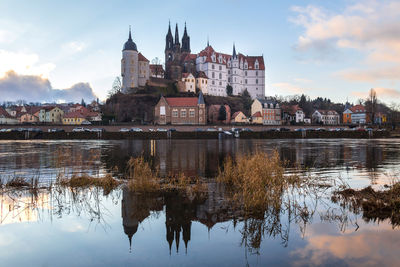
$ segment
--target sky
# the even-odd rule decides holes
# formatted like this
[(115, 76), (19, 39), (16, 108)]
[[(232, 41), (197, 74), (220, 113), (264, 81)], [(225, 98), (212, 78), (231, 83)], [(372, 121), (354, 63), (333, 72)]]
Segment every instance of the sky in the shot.
[(337, 102), (355, 102), (360, 98), (365, 98), (371, 88), (375, 88), (379, 99), (389, 104), (400, 101), (400, 0), (337, 0), (333, 1), (259, 0), (184, 0), (111, 1), (45, 0), (0, 0), (0, 101), (23, 99), (30, 101), (77, 101), (82, 98), (89, 100), (96, 98), (105, 100), (115, 78), (120, 75), (120, 63), (123, 45), (128, 37), (129, 24), (132, 28), (132, 36), (140, 52), (151, 61), (157, 57), (164, 62), (165, 37), (170, 19), (173, 28), (177, 22), (181, 38), (185, 21), (190, 36), (192, 53), (199, 53), (207, 45), (207, 37), (215, 50), (224, 53), (230, 53), (235, 42), (237, 51), (246, 55), (263, 55), (266, 67), (266, 96), (285, 96), (305, 93), (313, 98), (318, 96), (327, 97)]

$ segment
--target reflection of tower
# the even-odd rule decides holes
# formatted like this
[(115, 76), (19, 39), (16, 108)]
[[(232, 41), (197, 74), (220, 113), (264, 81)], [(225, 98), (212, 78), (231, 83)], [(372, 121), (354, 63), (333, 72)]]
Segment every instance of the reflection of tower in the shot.
[(174, 239), (176, 246), (176, 252), (179, 253), (179, 247), (181, 231), (182, 231), (182, 235), (185, 246), (186, 252), (191, 233), (191, 221), (195, 215), (196, 205), (192, 203), (184, 201), (185, 199), (177, 195), (172, 195), (165, 198), (166, 210), (166, 238), (169, 245), (169, 250), (171, 255), (172, 246)]
[(130, 192), (126, 186), (123, 190), (122, 201), (121, 205), (122, 211), (122, 221), (125, 234), (128, 236), (130, 247), (130, 251), (132, 244), (132, 237), (137, 231), (139, 224), (150, 215), (150, 211), (158, 211), (162, 210), (163, 205), (162, 200), (156, 196), (146, 196)]

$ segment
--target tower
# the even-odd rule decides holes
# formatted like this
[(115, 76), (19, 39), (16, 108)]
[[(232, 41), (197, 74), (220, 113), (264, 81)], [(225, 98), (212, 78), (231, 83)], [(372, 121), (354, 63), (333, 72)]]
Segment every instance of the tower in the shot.
[(185, 23), (184, 33), (182, 39), (182, 43), (181, 52), (184, 53), (189, 53), (189, 54), (191, 53), (190, 46), (190, 38), (187, 33), (186, 22)]
[(122, 93), (128, 93), (129, 89), (138, 87), (138, 81), (139, 77), (138, 72), (138, 52), (136, 44), (133, 42), (131, 34), (131, 28), (129, 28), (129, 35), (128, 39), (125, 43), (122, 52), (121, 68), (122, 84)]
[(172, 34), (171, 29), (170, 23), (169, 22), (168, 32), (166, 36), (165, 56), (165, 63), (171, 62), (173, 59), (173, 50), (174, 42)]

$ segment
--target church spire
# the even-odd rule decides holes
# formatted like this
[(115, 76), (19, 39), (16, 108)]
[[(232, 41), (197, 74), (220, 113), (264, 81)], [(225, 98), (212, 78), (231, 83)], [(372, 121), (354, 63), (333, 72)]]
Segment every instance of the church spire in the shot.
[(186, 23), (185, 21), (184, 33), (183, 37), (187, 37), (187, 32)]
[(176, 24), (175, 35), (175, 44), (179, 44), (179, 37), (178, 28), (178, 24)]
[(131, 25), (129, 25), (129, 36), (128, 40), (131, 41), (132, 41), (131, 32)]
[(237, 56), (235, 46), (235, 42), (233, 45), (233, 57), (234, 59), (238, 57)]

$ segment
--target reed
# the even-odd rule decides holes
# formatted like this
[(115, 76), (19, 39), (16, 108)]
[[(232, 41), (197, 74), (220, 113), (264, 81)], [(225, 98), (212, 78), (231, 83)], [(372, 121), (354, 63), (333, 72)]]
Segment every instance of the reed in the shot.
[(218, 174), (217, 181), (224, 184), (232, 197), (235, 203), (244, 206), (245, 210), (253, 212), (262, 211), (269, 207), (279, 209), (282, 203), (282, 197), (285, 191), (291, 186), (296, 186), (301, 184), (301, 178), (297, 175), (285, 175), (285, 162), (280, 160), (278, 152), (275, 150), (271, 156), (266, 153), (256, 152), (255, 154), (239, 156), (235, 160), (228, 158), (224, 163)]
[(73, 176), (70, 178), (65, 178), (59, 179), (59, 183), (60, 185), (69, 187), (73, 188), (77, 188), (92, 187), (92, 186), (99, 187), (103, 188), (104, 192), (104, 194), (107, 194), (117, 187), (121, 184), (121, 181), (119, 181), (115, 179), (109, 174), (108, 174), (104, 177), (92, 177), (87, 175), (77, 176)]

